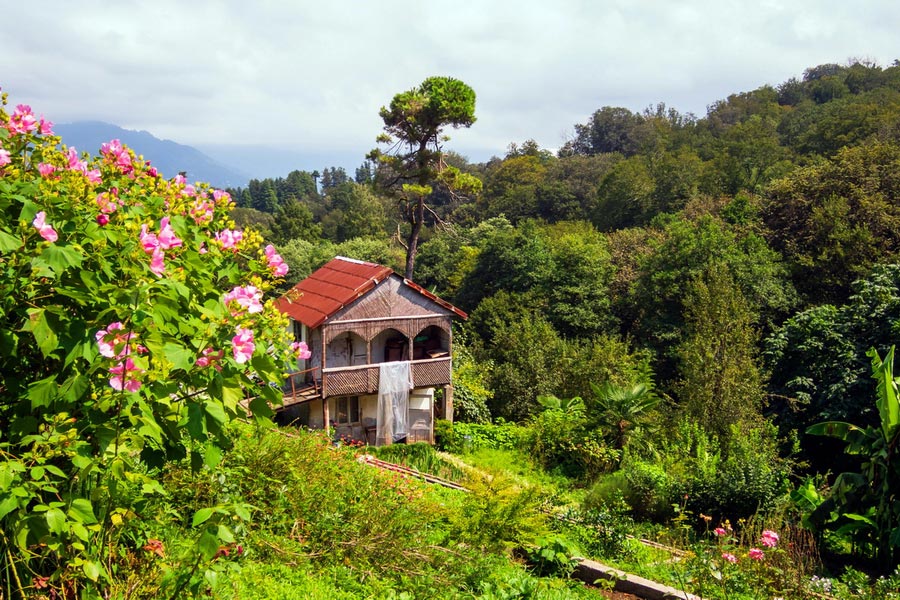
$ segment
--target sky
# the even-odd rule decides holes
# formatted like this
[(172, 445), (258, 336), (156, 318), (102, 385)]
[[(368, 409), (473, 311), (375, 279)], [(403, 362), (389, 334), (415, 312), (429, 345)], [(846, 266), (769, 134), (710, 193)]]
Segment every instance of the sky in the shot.
[(556, 149), (573, 136), (575, 126), (603, 106), (622, 106), (636, 112), (662, 101), (679, 111), (704, 116), (707, 106), (731, 94), (802, 77), (805, 68), (859, 57), (887, 67), (900, 57), (900, 3), (895, 0), (679, 0), (455, 0), (447, 3), (416, 0), (152, 0), (35, 0), (0, 19), (0, 85), (14, 104), (25, 103), (54, 122), (101, 120), (194, 146), (257, 177), (284, 175), (293, 168), (358, 167), (383, 126), (377, 111), (395, 95), (435, 75), (459, 78), (476, 90), (476, 122), (470, 129), (447, 132), (452, 139), (444, 146), (478, 162), (504, 154), (509, 143), (535, 139), (543, 148)]

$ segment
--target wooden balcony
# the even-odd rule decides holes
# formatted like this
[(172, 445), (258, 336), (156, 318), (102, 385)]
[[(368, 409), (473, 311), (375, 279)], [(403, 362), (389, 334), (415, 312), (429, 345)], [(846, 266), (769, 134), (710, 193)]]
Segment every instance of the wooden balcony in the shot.
[[(323, 397), (364, 395), (378, 393), (380, 364), (372, 364), (360, 366), (329, 368), (323, 369), (322, 384)], [(436, 387), (450, 384), (451, 368), (451, 357), (445, 357), (411, 361), (412, 376), (415, 387)]]

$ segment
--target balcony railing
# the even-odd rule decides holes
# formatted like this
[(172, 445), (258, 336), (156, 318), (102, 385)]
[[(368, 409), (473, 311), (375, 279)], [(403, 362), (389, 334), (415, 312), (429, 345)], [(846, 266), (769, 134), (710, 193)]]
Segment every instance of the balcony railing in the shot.
[[(359, 366), (326, 368), (322, 371), (322, 389), (324, 397), (372, 394), (378, 392), (380, 364), (371, 364)], [(451, 357), (437, 358), (411, 361), (413, 382), (416, 387), (427, 387), (447, 385), (450, 383), (451, 367)]]

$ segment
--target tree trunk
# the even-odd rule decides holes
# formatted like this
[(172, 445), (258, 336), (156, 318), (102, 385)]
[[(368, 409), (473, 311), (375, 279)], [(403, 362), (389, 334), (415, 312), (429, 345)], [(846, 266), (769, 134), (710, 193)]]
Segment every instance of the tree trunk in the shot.
[(414, 212), (414, 216), (411, 220), (411, 231), (407, 241), (407, 253), (405, 271), (404, 277), (409, 280), (413, 280), (413, 275), (415, 259), (417, 252), (417, 246), (419, 237), (424, 220), (424, 196), (419, 196)]

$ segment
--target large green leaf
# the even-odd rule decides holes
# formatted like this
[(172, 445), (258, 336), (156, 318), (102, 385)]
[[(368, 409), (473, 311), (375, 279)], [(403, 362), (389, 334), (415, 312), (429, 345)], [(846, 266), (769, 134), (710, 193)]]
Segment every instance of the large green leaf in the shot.
[(52, 375), (48, 377), (35, 382), (28, 386), (27, 396), (31, 403), (32, 410), (42, 407), (50, 406), (57, 395), (59, 388), (55, 380), (56, 376)]
[(45, 309), (41, 308), (32, 308), (27, 311), (29, 319), (25, 326), (26, 330), (31, 331), (44, 357), (49, 357), (58, 346), (58, 338), (49, 321)]
[(180, 369), (186, 371), (190, 370), (194, 363), (196, 358), (194, 352), (182, 345), (175, 342), (168, 342), (164, 344), (164, 353), (167, 360), (171, 362), (173, 366), (173, 370)]
[(872, 376), (877, 382), (877, 397), (876, 404), (880, 415), (881, 427), (885, 441), (889, 444), (900, 429), (900, 400), (898, 396), (897, 382), (893, 379), (892, 370), (895, 349), (892, 345), (882, 362), (875, 348), (870, 349), (867, 354), (872, 360)]
[(22, 244), (22, 240), (1, 229), (0, 230), (0, 252), (11, 252), (17, 250)]
[(88, 499), (82, 498), (78, 498), (73, 500), (68, 510), (68, 514), (71, 518), (80, 523), (89, 525), (97, 522), (91, 503)]
[(58, 508), (50, 508), (44, 515), (50, 531), (58, 535), (62, 534), (65, 529), (66, 517), (64, 513)]

